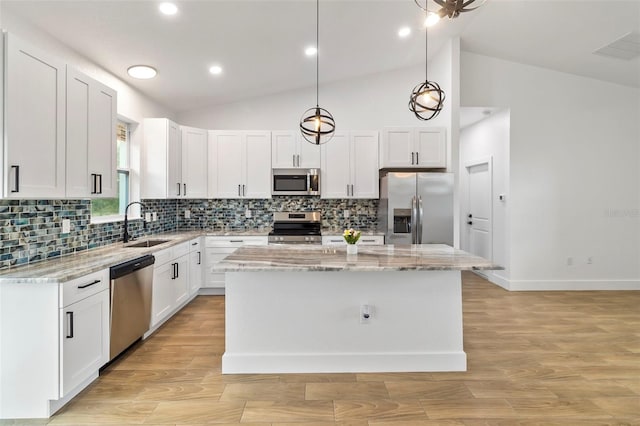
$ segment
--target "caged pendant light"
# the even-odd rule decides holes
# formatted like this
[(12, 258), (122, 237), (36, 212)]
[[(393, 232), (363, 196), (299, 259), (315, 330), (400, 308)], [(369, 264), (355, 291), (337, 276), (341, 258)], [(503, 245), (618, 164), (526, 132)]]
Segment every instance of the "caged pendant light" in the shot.
[(419, 119), (425, 121), (429, 120), (437, 116), (443, 108), (445, 97), (445, 93), (435, 81), (429, 81), (427, 76), (428, 64), (427, 60), (428, 56), (428, 30), (425, 26), (425, 81), (417, 85), (413, 90), (410, 97), (409, 108), (415, 115)]
[[(333, 136), (335, 129), (335, 123), (333, 117), (326, 109), (319, 107), (319, 53), (316, 53), (316, 107), (310, 108), (304, 112), (299, 125), (303, 137), (310, 143), (317, 145), (328, 142)], [(319, 52), (319, 0), (316, 0), (316, 47)]]

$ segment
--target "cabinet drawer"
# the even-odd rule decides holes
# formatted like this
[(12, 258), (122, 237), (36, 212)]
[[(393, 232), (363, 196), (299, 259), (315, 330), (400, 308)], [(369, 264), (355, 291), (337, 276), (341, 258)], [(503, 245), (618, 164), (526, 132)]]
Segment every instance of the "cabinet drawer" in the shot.
[(201, 250), (201, 240), (200, 238), (196, 238), (189, 241), (189, 248), (190, 252), (195, 252)]
[(175, 246), (171, 248), (173, 252), (173, 258), (177, 258), (185, 255), (189, 253), (190, 248), (190, 244), (189, 242), (185, 242)]
[(245, 245), (268, 245), (268, 237), (252, 236), (224, 237), (214, 237), (210, 236), (206, 238), (206, 247), (239, 247)]
[(153, 254), (155, 258), (155, 263), (154, 268), (157, 268), (173, 259), (173, 255), (172, 254), (173, 252), (172, 248), (168, 248), (154, 253)]
[[(372, 236), (366, 235), (368, 236), (361, 236), (357, 244), (360, 245), (384, 245), (384, 236), (380, 235), (376, 235)], [(322, 245), (346, 245), (346, 242), (342, 236), (322, 236)]]
[(104, 269), (61, 284), (60, 301), (60, 307), (64, 307), (105, 290), (109, 288), (109, 269)]

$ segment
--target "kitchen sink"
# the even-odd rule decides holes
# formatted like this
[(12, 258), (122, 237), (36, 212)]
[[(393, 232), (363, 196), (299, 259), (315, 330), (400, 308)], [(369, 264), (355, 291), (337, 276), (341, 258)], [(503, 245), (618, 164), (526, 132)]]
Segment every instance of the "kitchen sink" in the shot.
[(170, 240), (152, 239), (151, 240), (147, 240), (138, 242), (136, 243), (125, 245), (126, 248), (146, 248), (151, 247), (165, 243), (169, 241)]

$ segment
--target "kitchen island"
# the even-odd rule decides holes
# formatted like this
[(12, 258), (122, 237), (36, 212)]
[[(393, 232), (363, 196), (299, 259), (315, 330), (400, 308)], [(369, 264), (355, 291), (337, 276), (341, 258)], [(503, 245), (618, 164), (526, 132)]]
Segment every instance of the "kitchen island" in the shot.
[(296, 245), (273, 245), (264, 247), (242, 247), (215, 266), (216, 271), (226, 271), (226, 343), (222, 363), (223, 374), (255, 373), (397, 372), (410, 371), (466, 371), (466, 356), (463, 345), (461, 270), (502, 269), (487, 260), (445, 245), (361, 246), (357, 255), (347, 255), (345, 247)]

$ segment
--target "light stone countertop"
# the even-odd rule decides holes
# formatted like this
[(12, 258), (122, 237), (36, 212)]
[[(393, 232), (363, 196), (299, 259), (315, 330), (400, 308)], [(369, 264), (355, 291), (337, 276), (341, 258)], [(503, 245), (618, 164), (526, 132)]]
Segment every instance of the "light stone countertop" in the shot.
[(218, 272), (305, 271), (416, 271), (443, 270), (494, 270), (503, 268), (485, 259), (446, 245), (436, 244), (416, 245), (358, 246), (358, 255), (347, 255), (345, 246), (281, 245), (273, 245), (261, 247), (242, 247), (211, 268)]

